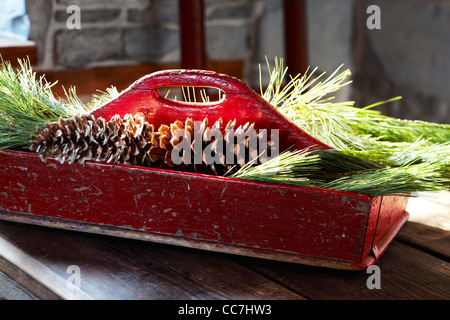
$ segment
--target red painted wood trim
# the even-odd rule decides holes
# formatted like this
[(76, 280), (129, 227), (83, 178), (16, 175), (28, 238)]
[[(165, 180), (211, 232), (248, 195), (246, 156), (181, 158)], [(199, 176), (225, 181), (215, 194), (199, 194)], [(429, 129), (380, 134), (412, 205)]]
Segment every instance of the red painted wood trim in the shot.
[(205, 69), (206, 67), (205, 37), (204, 22), (204, 9), (203, 0), (179, 0), (179, 12), (181, 44), (182, 64), (182, 68), (189, 69)]
[(284, 36), (285, 46), (286, 66), (288, 67), (288, 71), (292, 76), (296, 76), (298, 74), (302, 74), (306, 71), (309, 64), (308, 57), (308, 48), (307, 25), (306, 4), (304, 0), (283, 0), (284, 8)]

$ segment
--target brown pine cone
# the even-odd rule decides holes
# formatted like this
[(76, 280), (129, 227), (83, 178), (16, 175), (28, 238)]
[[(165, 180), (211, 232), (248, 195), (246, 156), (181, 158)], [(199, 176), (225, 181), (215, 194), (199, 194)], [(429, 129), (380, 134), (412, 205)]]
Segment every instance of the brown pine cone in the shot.
[(37, 152), (43, 161), (53, 156), (62, 163), (83, 163), (88, 160), (95, 161), (143, 166), (218, 175), (224, 175), (228, 173), (237, 171), (241, 166), (257, 158), (259, 139), (263, 133), (257, 134), (252, 123), (247, 123), (236, 128), (236, 120), (230, 121), (222, 130), (222, 119), (217, 120), (209, 127), (207, 117), (201, 122), (195, 122), (190, 118), (185, 119), (184, 123), (178, 120), (168, 125), (162, 124), (156, 132), (154, 127), (146, 121), (142, 112), (135, 115), (128, 114), (121, 118), (117, 115), (113, 117), (107, 122), (102, 118), (95, 119), (92, 115), (81, 115), (45, 124), (45, 129), (37, 127), (38, 135), (31, 135), (32, 142), (30, 149)]

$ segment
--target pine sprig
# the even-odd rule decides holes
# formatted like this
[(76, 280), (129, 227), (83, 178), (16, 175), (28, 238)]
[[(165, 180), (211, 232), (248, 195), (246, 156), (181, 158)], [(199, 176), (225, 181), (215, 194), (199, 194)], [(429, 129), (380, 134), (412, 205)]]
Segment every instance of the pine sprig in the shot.
[[(448, 190), (450, 185), (450, 150), (449, 146), (450, 136), (450, 125), (399, 119), (383, 115), (372, 108), (381, 104), (391, 102), (402, 98), (397, 97), (362, 108), (355, 107), (352, 101), (333, 103), (334, 97), (330, 95), (349, 84), (348, 78), (351, 74), (349, 70), (339, 72), (341, 66), (330, 76), (323, 80), (324, 73), (313, 77), (315, 70), (293, 78), (283, 87), (287, 70), (280, 61), (275, 60), (275, 67), (270, 73), (269, 85), (265, 91), (261, 90), (262, 96), (302, 129), (335, 149), (316, 152), (320, 159), (314, 166), (321, 168), (316, 172), (310, 172), (307, 182), (300, 176), (303, 185), (362, 193), (370, 195), (381, 195), (392, 194), (413, 195), (419, 192)], [(292, 172), (278, 180), (288, 184), (296, 180)], [(273, 181), (278, 178), (271, 177), (266, 181)], [(257, 177), (264, 177), (261, 171)]]
[(370, 170), (363, 172), (342, 177), (326, 183), (322, 184), (320, 188), (353, 192), (366, 194), (370, 196), (387, 195), (391, 195), (414, 196), (419, 195), (424, 192), (436, 192), (444, 190), (448, 180), (440, 176), (440, 166), (436, 164), (423, 163), (421, 164), (411, 165), (403, 167), (388, 167), (376, 170)]
[(304, 148), (306, 149), (290, 152), (292, 151), (284, 151), (277, 156), (261, 164), (254, 166), (251, 162), (244, 165), (235, 173), (230, 177), (247, 180), (260, 181), (305, 186), (311, 186), (312, 182), (308, 177), (311, 174), (320, 170), (319, 164), (320, 160), (319, 156), (312, 153), (310, 148)]
[(267, 162), (253, 167), (249, 165), (243, 167), (231, 177), (242, 179), (266, 182), (343, 191), (366, 194), (370, 196), (388, 195), (417, 196), (425, 192), (435, 192), (446, 190), (450, 181), (450, 177), (445, 175), (446, 169), (441, 162), (420, 161), (416, 163), (410, 163), (414, 159), (419, 159), (412, 156), (404, 165), (394, 166), (383, 166), (358, 156), (337, 150), (328, 150), (312, 151), (305, 149), (291, 152), (286, 151)]
[(107, 94), (96, 98), (90, 103), (86, 105), (79, 99), (74, 87), (65, 92), (65, 99), (57, 97), (52, 93), (52, 87), (57, 83), (50, 83), (42, 76), (38, 78), (32, 69), (29, 59), (19, 60), (19, 68), (13, 68), (10, 62), (2, 60), (0, 67), (0, 149), (28, 149), (30, 144), (30, 135), (35, 133), (37, 126), (44, 128), (46, 122), (51, 122), (56, 121), (60, 118), (70, 118), (82, 114), (86, 114), (106, 101), (115, 94), (114, 90), (110, 89)]
[(35, 132), (37, 126), (44, 126), (45, 122), (50, 121), (55, 121), (61, 117), (69, 117), (74, 114), (84, 112), (78, 105), (67, 104), (58, 99), (53, 95), (52, 88), (53, 84), (46, 81), (44, 77), (37, 78), (31, 68), (28, 60), (19, 60), (19, 69), (16, 71), (9, 62), (3, 62), (0, 68), (0, 148), (27, 148), (29, 145), (29, 135)]

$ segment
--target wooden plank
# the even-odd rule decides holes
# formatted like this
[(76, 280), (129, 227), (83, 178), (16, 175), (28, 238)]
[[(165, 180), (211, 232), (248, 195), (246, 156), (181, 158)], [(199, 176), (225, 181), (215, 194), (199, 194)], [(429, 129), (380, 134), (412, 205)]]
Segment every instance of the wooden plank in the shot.
[(18, 283), (27, 288), (28, 290), (41, 299), (60, 299), (64, 297), (72, 299), (89, 299), (89, 296), (81, 292), (68, 289), (66, 285), (66, 279), (55, 273), (47, 266), (25, 252), (21, 248), (16, 246), (4, 238), (0, 238), (0, 246), (1, 250), (0, 259), (0, 270), (8, 275)]
[(425, 225), (417, 222), (408, 221), (400, 231), (398, 235), (398, 239), (427, 251), (447, 261), (450, 261), (450, 231)]
[(181, 55), (182, 67), (186, 69), (205, 69), (206, 65), (205, 30), (204, 4), (202, 0), (178, 0), (179, 12), (179, 17), (181, 46)]
[(0, 300), (37, 300), (37, 297), (35, 296), (23, 287), (9, 277), (4, 273), (0, 271)]
[(413, 246), (416, 246), (447, 261), (450, 261), (450, 192), (441, 192), (428, 198), (423, 197), (411, 198), (408, 203), (407, 210), (410, 216), (409, 220), (398, 234), (398, 239)]
[(238, 258), (242, 264), (284, 285), (293, 291), (309, 299), (356, 300), (370, 300), (374, 299), (391, 300), (413, 300), (450, 299), (450, 263), (444, 261), (405, 244), (394, 241), (380, 260), (378, 264), (380, 268), (381, 289), (368, 289), (367, 284), (368, 278), (373, 274), (362, 271), (348, 271), (332, 270), (285, 263), (278, 263), (248, 258)]
[[(50, 291), (58, 297), (65, 299), (302, 299), (302, 297), (231, 260), (225, 255), (197, 250), (133, 240), (88, 234), (0, 221), (0, 257), (5, 261), (0, 263), (0, 268), (5, 269), (5, 262), (20, 270), (42, 287), (30, 289), (38, 296), (44, 291), (44, 298), (48, 297), (46, 291)], [(69, 266), (78, 266), (80, 273), (80, 286), (78, 290), (69, 284), (73, 273), (67, 273)], [(14, 279), (13, 274), (8, 275)]]
[(428, 225), (429, 226), (450, 231), (450, 191), (444, 191), (433, 195), (427, 198), (426, 197), (410, 198), (408, 202), (407, 210), (410, 214), (410, 219), (408, 220)]

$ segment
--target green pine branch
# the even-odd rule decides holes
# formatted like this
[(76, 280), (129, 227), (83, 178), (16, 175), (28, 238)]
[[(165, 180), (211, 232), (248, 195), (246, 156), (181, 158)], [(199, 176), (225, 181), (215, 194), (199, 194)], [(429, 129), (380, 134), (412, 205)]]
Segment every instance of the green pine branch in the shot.
[(57, 83), (50, 83), (42, 76), (38, 78), (31, 68), (29, 59), (19, 60), (19, 66), (17, 69), (12, 66), (10, 62), (1, 60), (0, 69), (0, 149), (28, 149), (30, 144), (30, 135), (36, 133), (36, 127), (44, 127), (46, 122), (50, 122), (57, 121), (60, 117), (65, 118), (69, 118), (79, 114), (84, 114), (89, 112), (117, 94), (113, 89), (108, 89), (108, 92), (100, 96), (96, 96), (89, 104), (85, 105), (77, 96), (75, 88), (71, 88), (65, 92), (65, 99), (55, 96), (52, 91), (52, 87)]
[(348, 80), (351, 74), (349, 70), (339, 72), (342, 66), (325, 79), (325, 73), (315, 76), (316, 69), (286, 81), (287, 68), (283, 68), (283, 63), (275, 58), (275, 66), (270, 72), (269, 84), (265, 90), (261, 90), (261, 95), (270, 103), (302, 129), (335, 149), (310, 153), (318, 156), (307, 176), (298, 173), (292, 169), (310, 157), (301, 151), (302, 158), (294, 157), (284, 153), (279, 156), (283, 161), (272, 160), (279, 164), (279, 174), (274, 172), (273, 168), (267, 169), (263, 163), (258, 169), (244, 168), (234, 177), (270, 182), (292, 184), (368, 194), (372, 196), (392, 194), (408, 195), (412, 196), (422, 192), (449, 190), (450, 184), (450, 125), (399, 119), (383, 115), (372, 108), (381, 104), (391, 102), (402, 98), (397, 97), (362, 108), (355, 107), (352, 101), (334, 103), (332, 94), (352, 82)]

